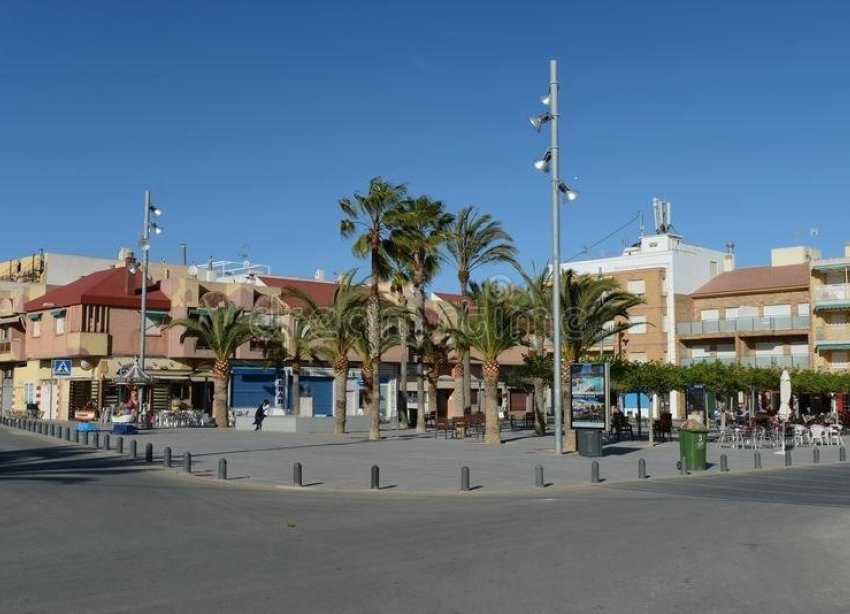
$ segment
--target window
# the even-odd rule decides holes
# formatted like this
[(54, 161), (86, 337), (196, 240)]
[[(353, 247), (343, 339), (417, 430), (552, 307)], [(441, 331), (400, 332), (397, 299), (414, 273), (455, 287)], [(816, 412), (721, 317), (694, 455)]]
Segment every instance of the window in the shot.
[(718, 272), (718, 262), (716, 261), (710, 261), (709, 266), (709, 272), (711, 277), (717, 276)]
[(65, 330), (65, 317), (63, 314), (62, 316), (58, 316), (54, 318), (54, 330), (55, 334), (59, 335), (64, 334)]
[(796, 356), (803, 355), (807, 355), (809, 352), (809, 346), (807, 342), (792, 342), (790, 345), (790, 353)]
[(739, 317), (739, 308), (726, 308), (724, 313), (725, 319), (729, 320), (731, 319), (735, 319)]
[(33, 383), (24, 383), (24, 400), (25, 404), (36, 403), (36, 385)]
[(734, 344), (718, 344), (716, 347), (716, 357), (719, 359), (729, 359), (735, 357), (735, 348)]
[(648, 357), (646, 352), (633, 352), (628, 354), (628, 359), (633, 362), (644, 363), (648, 362)]
[(709, 346), (701, 345), (694, 345), (691, 349), (691, 358), (701, 358), (710, 356), (710, 350)]
[(850, 367), (850, 364), (848, 364), (848, 353), (845, 349), (841, 351), (831, 351), (831, 367), (835, 369), (845, 369)]
[(719, 309), (702, 309), (701, 312), (701, 321), (715, 321), (719, 319)]
[(41, 334), (41, 326), (40, 328), (41, 321), (39, 318), (38, 320), (34, 320), (31, 322), (32, 326), (32, 336), (35, 337), (39, 337)]
[(766, 317), (770, 317), (791, 316), (791, 308), (790, 304), (781, 304), (779, 305), (765, 305), (763, 308), (763, 315)]
[(664, 314), (663, 316), (662, 314), (662, 332), (666, 332), (665, 333), (669, 332), (669, 319), (668, 315)]
[(628, 334), (641, 334), (646, 333), (647, 328), (646, 323), (646, 316), (631, 316), (629, 321), (633, 324), (628, 330)]
[(810, 316), (810, 303), (799, 303), (797, 306), (797, 314), (800, 316)]
[(755, 356), (775, 356), (783, 354), (783, 344), (774, 342), (757, 342), (755, 345)]
[(627, 282), (627, 291), (632, 294), (639, 296), (645, 296), (645, 281), (641, 279), (642, 280), (633, 280)]

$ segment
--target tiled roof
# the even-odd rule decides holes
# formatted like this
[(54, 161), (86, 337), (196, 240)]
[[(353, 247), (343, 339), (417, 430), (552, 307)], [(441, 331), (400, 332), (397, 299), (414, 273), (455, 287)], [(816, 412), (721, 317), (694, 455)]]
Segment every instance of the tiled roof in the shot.
[[(299, 290), (308, 296), (320, 307), (328, 307), (333, 304), (333, 300), (337, 285), (335, 282), (276, 277), (260, 276), (259, 278), (266, 286), (283, 289), (292, 288)], [(305, 302), (293, 296), (284, 296), (283, 301), (288, 305), (292, 307), (301, 307), (305, 306)]]
[[(127, 276), (130, 272), (124, 267), (117, 267), (100, 271), (84, 276), (73, 282), (50, 290), (40, 297), (26, 303), (24, 307), (27, 312), (43, 310), (58, 307), (67, 307), (77, 305), (96, 305), (133, 308), (141, 308), (141, 272), (139, 271), (132, 275), (133, 279), (128, 290)], [(171, 301), (159, 288), (158, 284), (149, 284), (147, 293), (146, 308), (156, 310), (170, 310)]]
[(796, 264), (797, 265), (749, 267), (722, 273), (709, 281), (692, 293), (692, 296), (704, 296), (724, 294), (763, 292), (784, 289), (806, 289), (809, 285), (810, 272), (808, 263)]

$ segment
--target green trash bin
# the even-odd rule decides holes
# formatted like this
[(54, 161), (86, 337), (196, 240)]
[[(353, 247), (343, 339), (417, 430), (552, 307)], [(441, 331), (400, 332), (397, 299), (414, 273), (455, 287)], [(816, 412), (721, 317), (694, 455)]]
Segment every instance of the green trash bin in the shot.
[(688, 470), (694, 470), (698, 471), (706, 469), (706, 462), (707, 440), (708, 429), (701, 421), (695, 420), (687, 420), (679, 429), (680, 457), (685, 459)]

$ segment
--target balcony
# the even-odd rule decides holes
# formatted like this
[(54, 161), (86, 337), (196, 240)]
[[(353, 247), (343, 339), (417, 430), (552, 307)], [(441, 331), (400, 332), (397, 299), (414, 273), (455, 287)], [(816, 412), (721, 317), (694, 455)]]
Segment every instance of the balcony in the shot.
[(815, 309), (844, 308), (850, 309), (850, 284), (827, 284), (829, 285), (818, 286), (814, 288), (813, 299)]
[(760, 333), (771, 333), (785, 331), (810, 330), (811, 316), (771, 316), (769, 317), (744, 317), (721, 320), (710, 320), (690, 322), (684, 322), (677, 324), (677, 332), (679, 336), (733, 336), (737, 334)]
[(0, 341), (0, 362), (19, 362), (25, 360), (24, 344), (22, 339), (11, 339), (13, 340)]
[(816, 345), (817, 351), (839, 350), (850, 349), (850, 324), (824, 324), (817, 327), (815, 333)]
[(810, 354), (796, 354), (794, 355), (776, 355), (754, 356), (746, 356), (741, 358), (740, 362), (741, 366), (763, 368), (771, 367), (786, 368), (809, 368), (810, 364)]
[(67, 356), (106, 356), (110, 355), (109, 346), (110, 335), (106, 333), (72, 332), (66, 335)]

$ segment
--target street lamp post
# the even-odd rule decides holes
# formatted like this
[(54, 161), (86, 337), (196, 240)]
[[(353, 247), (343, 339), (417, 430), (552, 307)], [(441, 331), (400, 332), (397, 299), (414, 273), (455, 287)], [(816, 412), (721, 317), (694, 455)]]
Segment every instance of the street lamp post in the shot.
[(555, 419), (555, 454), (563, 454), (563, 419), (561, 327), (560, 282), (560, 217), (559, 213), (561, 193), (568, 202), (574, 200), (578, 194), (559, 180), (559, 146), (558, 79), (557, 60), (550, 60), (550, 73), (549, 92), (540, 100), (550, 108), (547, 113), (529, 118), (533, 127), (539, 132), (544, 123), (551, 123), (551, 140), (549, 149), (543, 156), (534, 162), (535, 168), (543, 172), (549, 172), (551, 188), (552, 260), (552, 274), (553, 356), (554, 360), (553, 373), (553, 408)]
[[(147, 283), (149, 263), (150, 241), (150, 233), (158, 234), (162, 233), (162, 228), (151, 220), (151, 216), (160, 216), (163, 211), (151, 203), (150, 191), (145, 191), (144, 208), (144, 222), (140, 244), (142, 252), (142, 266), (140, 324), (139, 366), (143, 372), (145, 368), (147, 317)], [(140, 410), (144, 411), (144, 387), (141, 387), (139, 393), (139, 404)]]

